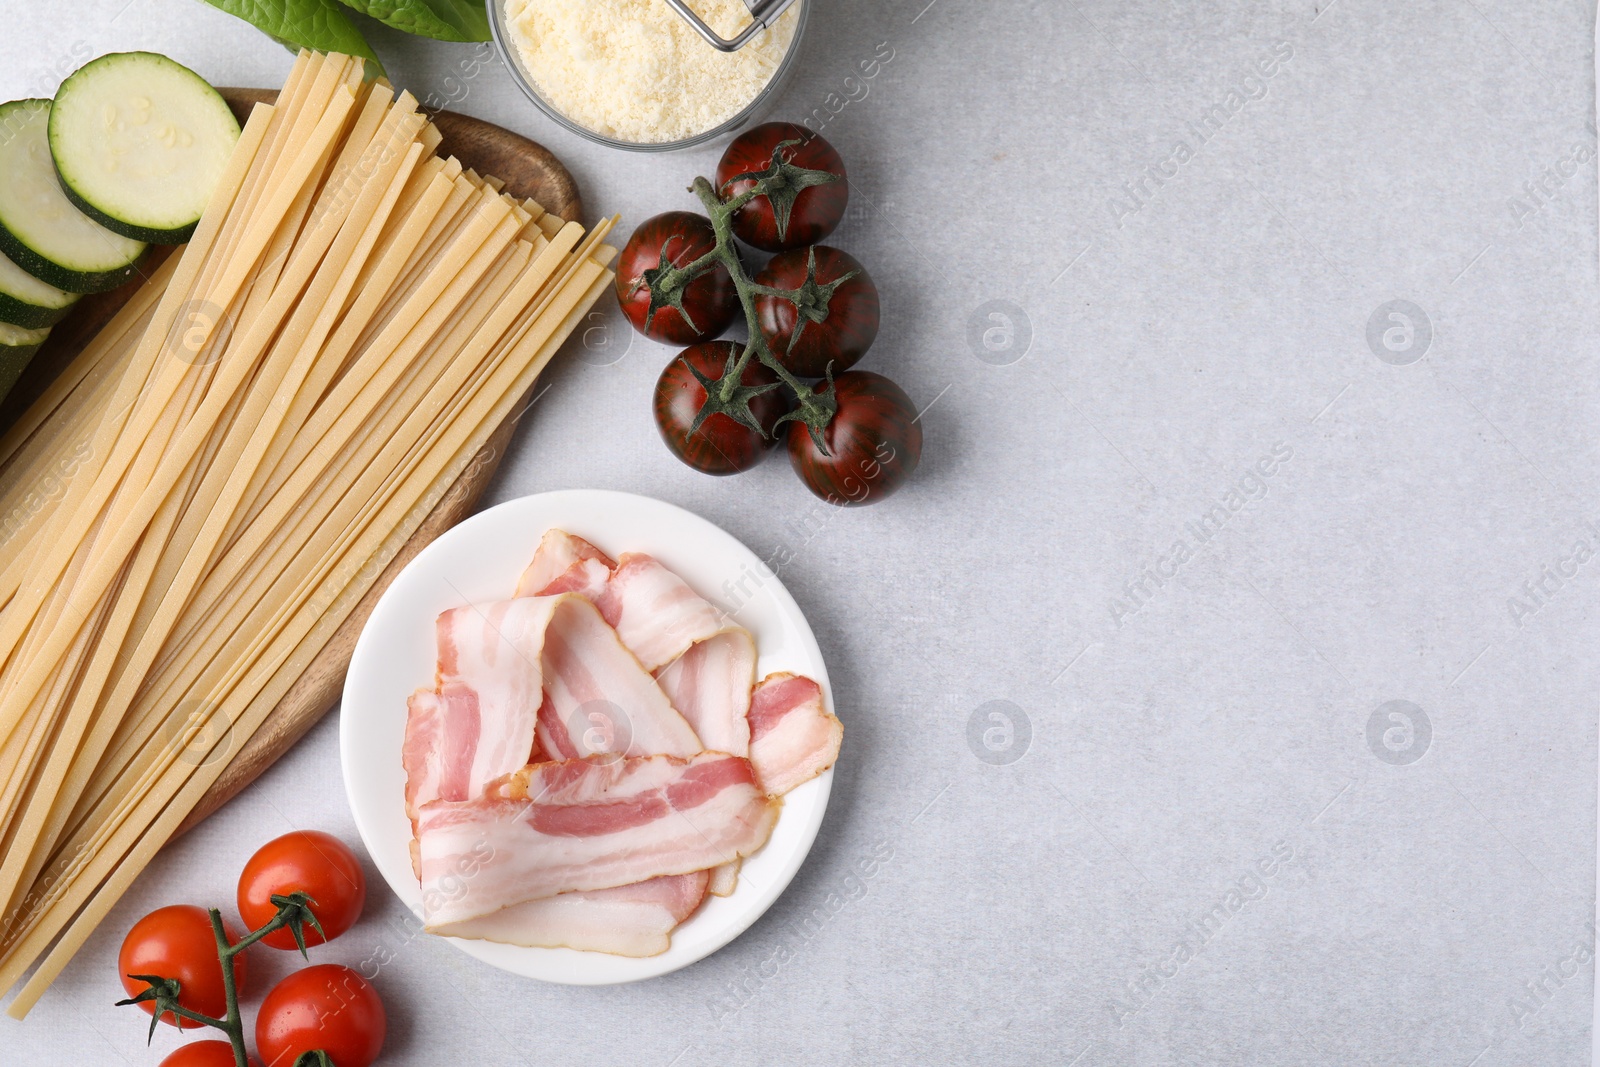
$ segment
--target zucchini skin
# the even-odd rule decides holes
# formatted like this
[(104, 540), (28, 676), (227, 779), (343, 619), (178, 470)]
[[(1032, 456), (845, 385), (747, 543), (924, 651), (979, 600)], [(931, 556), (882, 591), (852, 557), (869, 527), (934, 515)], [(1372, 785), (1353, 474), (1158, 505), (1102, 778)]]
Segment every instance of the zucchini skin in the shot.
[(144, 227), (127, 223), (104, 213), (82, 198), (57, 168), (57, 178), (66, 197), (75, 207), (104, 228), (120, 236), (150, 244), (175, 245), (188, 243), (198, 225), (198, 221), (175, 229), (160, 229)]
[[(0, 292), (0, 322), (28, 329), (41, 329), (54, 325), (67, 315), (76, 305), (76, 301), (63, 307), (55, 309), (43, 308), (20, 300), (4, 292)], [(4, 354), (4, 347), (0, 345), (0, 355)]]
[(191, 88), (197, 95), (204, 95), (231, 129), (230, 147), (237, 142), (241, 132), (237, 118), (220, 92), (192, 69), (161, 53), (141, 50), (105, 54), (89, 62), (63, 80), (52, 103), (47, 138), (58, 184), (68, 201), (81, 212), (107, 230), (122, 237), (148, 244), (173, 245), (187, 243), (197, 228), (199, 219), (176, 227), (146, 225), (121, 218), (94, 204), (73, 181), (70, 166), (63, 167), (59, 148), (65, 136), (58, 126), (59, 103), (65, 98), (76, 99), (87, 90), (80, 87), (80, 78), (91, 77), (96, 68), (110, 69), (135, 65), (141, 75), (147, 66), (153, 70), (160, 68), (192, 83)]
[(85, 294), (109, 291), (142, 274), (141, 268), (149, 256), (148, 248), (132, 262), (122, 267), (98, 272), (82, 272), (65, 268), (44, 257), (23, 242), (0, 221), (0, 249), (22, 269), (37, 278), (64, 291)]

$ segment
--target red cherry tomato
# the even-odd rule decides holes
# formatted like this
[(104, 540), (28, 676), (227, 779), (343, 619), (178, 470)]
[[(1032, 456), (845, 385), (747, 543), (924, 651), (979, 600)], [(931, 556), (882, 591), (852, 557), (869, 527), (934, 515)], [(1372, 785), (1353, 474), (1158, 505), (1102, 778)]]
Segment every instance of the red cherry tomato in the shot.
[[(177, 980), (180, 984), (179, 1006), (218, 1019), (225, 1018), (227, 1007), (222, 967), (219, 959), (214, 935), (207, 910), (189, 904), (159, 908), (136, 923), (124, 940), (118, 956), (118, 974), (129, 997), (141, 995), (150, 985), (129, 975), (151, 975)], [(242, 996), (247, 968), (244, 953), (232, 960), (236, 985)], [(162, 1021), (187, 1029), (196, 1029), (200, 1024), (175, 1018), (170, 1013), (162, 1015)], [(236, 943), (241, 937), (231, 925), (223, 926), (230, 943)], [(154, 1003), (147, 1001), (138, 1006), (154, 1015)]]
[(290, 974), (270, 991), (260, 1007), (256, 1028), (257, 1047), (267, 1067), (292, 1067), (303, 1052), (324, 1050), (337, 1067), (369, 1067), (381, 1052), (386, 1030), (386, 1014), (381, 1000), (372, 986), (351, 968), (335, 965), (315, 965)]
[[(236, 1067), (236, 1061), (231, 1043), (224, 1040), (195, 1041), (180, 1047), (161, 1061), (160, 1067)], [(248, 1063), (253, 1067), (260, 1067), (260, 1060), (250, 1056)]]
[(708, 218), (687, 212), (673, 211), (653, 216), (633, 232), (619, 260), (615, 285), (620, 307), (635, 329), (654, 340), (674, 345), (687, 345), (719, 337), (741, 312), (738, 297), (729, 273), (720, 263), (693, 279), (676, 294), (652, 287), (665, 262), (672, 267), (686, 267), (716, 247), (715, 233)]
[(802, 423), (789, 423), (787, 446), (792, 465), (806, 485), (820, 498), (841, 506), (865, 505), (888, 497), (914, 472), (920, 459), (923, 437), (916, 410), (909, 397), (889, 379), (870, 372), (850, 371), (834, 379), (838, 410), (822, 434), (830, 454), (824, 456)]
[(772, 253), (818, 243), (836, 228), (844, 215), (850, 193), (843, 159), (827, 140), (805, 128), (791, 123), (771, 122), (755, 126), (738, 137), (728, 146), (716, 170), (716, 190), (725, 199), (732, 199), (755, 186), (756, 177), (776, 170), (779, 164), (833, 175), (836, 181), (801, 188), (789, 183), (751, 200), (733, 216), (732, 225), (735, 235), (747, 244)]
[(821, 245), (778, 254), (755, 279), (757, 285), (799, 292), (799, 302), (764, 294), (755, 298), (760, 329), (778, 360), (791, 373), (799, 377), (822, 378), (831, 366), (835, 375), (849, 369), (863, 357), (877, 336), (880, 323), (879, 293), (869, 274), (855, 258), (838, 249)]
[[(268, 842), (248, 860), (238, 884), (237, 903), (242, 921), (253, 930), (268, 924), (278, 910), (269, 898), (302, 891), (312, 899), (311, 910), (323, 928), (322, 936), (308, 923), (302, 929), (308, 947), (336, 938), (351, 928), (360, 916), (366, 897), (365, 877), (360, 863), (353, 851), (335, 836), (317, 831), (297, 831)], [(297, 949), (290, 930), (280, 929), (262, 939), (261, 943), (279, 949)]]
[[(722, 381), (730, 354), (736, 357), (743, 347), (729, 340), (696, 345), (675, 356), (659, 376), (654, 395), (654, 411), (659, 432), (671, 451), (686, 464), (708, 474), (729, 475), (745, 471), (760, 462), (777, 441), (776, 422), (790, 408), (789, 395), (779, 386), (751, 400), (750, 409), (766, 432), (766, 437), (722, 412), (709, 416), (693, 434), (689, 432), (706, 398), (706, 390), (690, 369), (691, 365), (713, 383)], [(753, 355), (740, 380), (744, 386), (757, 387), (779, 382), (775, 374)]]

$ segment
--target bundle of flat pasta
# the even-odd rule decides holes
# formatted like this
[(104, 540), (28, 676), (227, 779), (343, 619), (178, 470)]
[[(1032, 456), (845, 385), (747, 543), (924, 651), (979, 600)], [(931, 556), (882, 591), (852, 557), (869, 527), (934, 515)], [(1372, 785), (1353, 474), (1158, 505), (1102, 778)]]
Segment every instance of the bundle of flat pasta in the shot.
[(410, 95), (364, 79), (360, 59), (303, 52), (275, 106), (257, 106), (190, 244), (164, 264), (0, 442), (0, 991), (10, 990), (36, 965), (9, 1012), (22, 1017), (320, 650), (520, 398), (610, 281), (609, 220), (589, 232), (502, 193), (502, 184), (435, 155), (441, 139)]

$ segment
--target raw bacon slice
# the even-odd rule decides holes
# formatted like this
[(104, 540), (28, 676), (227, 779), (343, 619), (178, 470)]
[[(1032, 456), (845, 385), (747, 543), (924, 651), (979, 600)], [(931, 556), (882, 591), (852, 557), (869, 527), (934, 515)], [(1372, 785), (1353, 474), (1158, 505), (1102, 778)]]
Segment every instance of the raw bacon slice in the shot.
[(542, 656), (546, 697), (538, 712), (537, 736), (541, 749), (553, 759), (572, 759), (591, 755), (640, 756), (663, 754), (687, 758), (703, 750), (700, 738), (588, 600), (571, 594), (561, 597), (561, 605), (545, 635)]
[(607, 622), (616, 628), (622, 641), (657, 678), (676, 708), (688, 719), (707, 748), (744, 756), (748, 748), (747, 716), (756, 660), (752, 636), (652, 557), (641, 554), (626, 554), (615, 564), (591, 543), (560, 530), (548, 530), (518, 585), (518, 596), (550, 595), (573, 591), (596, 602)]
[(439, 694), (434, 689), (418, 689), (407, 701), (407, 720), (402, 753), (402, 761), (407, 771), (405, 793), (406, 809), (415, 829), (417, 812), (421, 805), (442, 796), (442, 780), (445, 773), (443, 757), (448, 745), (443, 734), (456, 717), (444, 714)]
[(621, 759), (591, 758), (533, 765), (494, 784), (484, 796), (464, 802), (437, 801), (422, 808), (419, 829), (422, 889), (427, 927), (435, 931), (530, 901), (574, 891), (589, 891), (706, 870), (756, 852), (769, 837), (782, 801), (764, 795), (748, 760), (720, 753), (702, 753), (688, 760), (667, 756)]
[(592, 601), (598, 599), (617, 564), (588, 541), (554, 528), (545, 533), (531, 563), (519, 580), (515, 596), (522, 597), (553, 595), (566, 592), (579, 593)]
[(751, 736), (749, 757), (764, 788), (772, 795), (782, 795), (834, 765), (842, 739), (842, 723), (824, 708), (822, 693), (814, 680), (782, 671), (765, 677), (754, 690), (749, 718)]
[(608, 623), (617, 629), (623, 641), (652, 673), (672, 662), (694, 644), (729, 628), (721, 612), (650, 555), (626, 553), (616, 563), (588, 541), (555, 528), (546, 532), (530, 564), (519, 579), (516, 596), (523, 597), (575, 592), (595, 602)]
[(407, 738), (403, 751), (410, 812), (433, 800), (465, 800), (480, 794), (489, 783), (526, 765), (533, 753), (538, 709), (542, 701), (543, 672), (540, 663), (540, 650), (557, 601), (516, 600), (446, 611), (438, 616), (435, 627), (438, 657), (433, 698), (415, 693), (408, 704)]
[(755, 642), (747, 630), (735, 628), (703, 640), (656, 673), (656, 679), (673, 705), (692, 726), (706, 748), (741, 756), (748, 754), (750, 738), (749, 714), (757, 660)]
[(738, 878), (742, 865), (742, 860), (736, 860), (708, 871), (709, 877), (707, 893), (714, 896), (723, 897), (731, 896), (737, 888)]
[(435, 800), (462, 801), (481, 796), (489, 784), (528, 765), (541, 749), (558, 760), (598, 753), (692, 755), (703, 748), (692, 729), (586, 598), (571, 595), (524, 598), (445, 611), (437, 619), (438, 671), (435, 693), (416, 693), (410, 701), (403, 761), (407, 774), (407, 804), (414, 821), (421, 806)]
[(708, 872), (700, 871), (684, 875), (666, 876), (608, 889), (564, 894), (514, 905), (495, 913), (436, 928), (435, 932), (463, 938), (534, 947), (562, 947), (639, 958), (657, 955), (669, 949), (671, 931), (699, 907), (707, 892)]
[[(609, 621), (634, 620), (622, 636), (641, 659), (652, 661), (671, 654), (676, 656), (654, 673), (663, 689), (709, 749), (742, 756), (748, 754), (749, 730), (747, 716), (755, 677), (756, 653), (753, 639), (653, 558), (638, 554), (624, 556), (621, 568), (588, 542), (557, 529), (546, 532), (518, 587), (519, 596), (573, 591), (593, 599), (614, 616)], [(681, 635), (662, 632), (641, 622), (649, 617), (652, 603), (669, 603), (681, 629), (696, 640), (680, 653)], [(710, 892), (718, 896), (730, 896), (737, 886), (738, 863), (713, 870)], [(608, 724), (603, 709), (594, 727), (604, 730)], [(623, 571), (615, 590), (610, 583), (616, 570)]]
[(651, 673), (671, 663), (694, 645), (732, 627), (724, 614), (651, 556), (627, 552), (620, 557), (616, 567), (596, 603), (608, 623), (616, 629), (622, 641)]
[[(656, 674), (657, 680), (675, 708), (689, 721), (708, 749), (744, 756), (749, 754), (750, 727), (748, 717), (756, 666), (756, 648), (749, 632), (740, 627), (701, 641)], [(737, 887), (740, 864), (736, 862), (712, 870), (708, 893), (721, 897), (731, 896)]]

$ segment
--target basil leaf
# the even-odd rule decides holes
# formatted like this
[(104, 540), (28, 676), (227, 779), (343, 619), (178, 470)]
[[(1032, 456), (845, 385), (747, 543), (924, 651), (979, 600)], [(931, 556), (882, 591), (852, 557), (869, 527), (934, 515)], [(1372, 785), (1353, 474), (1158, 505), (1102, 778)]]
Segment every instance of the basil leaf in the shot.
[(368, 63), (368, 75), (383, 75), (383, 68), (374, 51), (335, 0), (204, 0), (212, 6), (240, 18), (293, 49), (306, 48), (322, 52), (336, 52), (364, 58)]
[(474, 42), (491, 40), (491, 35), (485, 3), (468, 0), (341, 0), (344, 4), (391, 27), (410, 34), (451, 42)]

